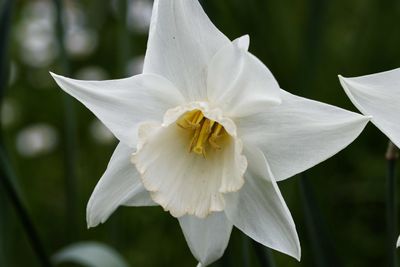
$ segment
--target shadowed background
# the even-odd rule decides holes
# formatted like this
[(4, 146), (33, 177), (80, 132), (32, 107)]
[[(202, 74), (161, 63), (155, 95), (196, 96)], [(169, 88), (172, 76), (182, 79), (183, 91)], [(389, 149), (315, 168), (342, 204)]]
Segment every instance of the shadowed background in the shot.
[[(140, 73), (142, 68), (152, 7), (152, 0), (85, 0), (81, 1), (23, 0), (16, 1), (0, 0), (1, 16), (11, 15), (8, 40), (1, 29), (0, 43), (2, 47), (7, 44), (8, 50), (1, 58), (6, 70), (7, 78), (1, 106), (1, 135), (14, 176), (12, 180), (36, 228), (47, 253), (51, 255), (68, 245), (81, 241), (97, 241), (113, 247), (132, 266), (195, 266), (195, 261), (189, 250), (176, 220), (160, 208), (119, 208), (106, 223), (87, 231), (85, 209), (92, 190), (105, 169), (117, 141), (105, 127), (82, 105), (63, 93), (49, 75), (49, 71), (79, 79), (101, 80), (121, 78)], [(295, 94), (355, 111), (338, 82), (337, 75), (357, 76), (400, 67), (400, 1), (290, 0), (203, 0), (202, 4), (211, 20), (231, 39), (247, 34), (251, 37), (250, 51), (266, 64), (284, 89)], [(370, 124), (356, 141), (340, 153), (308, 171), (302, 178), (298, 175), (279, 184), (297, 227), (302, 248), (302, 263), (282, 254), (261, 249), (235, 229), (224, 257), (212, 266), (320, 266), (386, 266), (385, 178), (386, 172), (385, 152), (388, 139)], [(40, 266), (5, 189), (0, 184), (0, 266)], [(0, 29), (7, 28), (6, 20), (1, 19)], [(10, 14), (7, 7), (8, 2), (14, 2)], [(79, 266), (64, 263), (59, 266)]]

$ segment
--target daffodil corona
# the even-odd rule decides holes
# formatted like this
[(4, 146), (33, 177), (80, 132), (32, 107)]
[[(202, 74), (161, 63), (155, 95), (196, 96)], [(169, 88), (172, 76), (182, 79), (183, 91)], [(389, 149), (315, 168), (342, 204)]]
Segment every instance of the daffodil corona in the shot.
[(276, 183), (307, 169), (330, 157), (351, 143), (361, 132), (368, 120), (364, 116), (321, 103), (295, 96), (281, 89), (271, 73), (263, 63), (248, 51), (249, 39), (247, 35), (231, 41), (214, 26), (205, 14), (197, 0), (155, 0), (143, 72), (139, 75), (124, 79), (105, 81), (80, 81), (52, 74), (59, 86), (86, 106), (110, 129), (120, 142), (113, 154), (107, 169), (94, 190), (87, 207), (87, 220), (89, 228), (105, 221), (120, 205), (131, 206), (159, 205), (178, 219), (192, 253), (202, 265), (207, 265), (221, 257), (228, 243), (233, 225), (258, 242), (300, 260), (300, 246), (294, 222)]

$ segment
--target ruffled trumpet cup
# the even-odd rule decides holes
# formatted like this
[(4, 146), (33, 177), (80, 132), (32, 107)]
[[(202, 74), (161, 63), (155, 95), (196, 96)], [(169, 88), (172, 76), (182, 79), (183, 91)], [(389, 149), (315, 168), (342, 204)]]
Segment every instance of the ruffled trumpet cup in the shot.
[(93, 227), (105, 221), (119, 205), (138, 206), (159, 205), (178, 219), (191, 251), (202, 265), (207, 265), (221, 257), (228, 243), (233, 225), (258, 242), (300, 260), (300, 246), (294, 222), (276, 183), (305, 170), (332, 156), (352, 142), (361, 132), (368, 120), (364, 116), (321, 103), (295, 96), (282, 90), (266, 66), (248, 51), (250, 37), (244, 36), (232, 42), (213, 25), (196, 0), (155, 0), (143, 73), (129, 78), (109, 81), (80, 81), (52, 74), (59, 86), (86, 106), (107, 126), (120, 141), (103, 176), (97, 185), (88, 203), (87, 212), (88, 227)]

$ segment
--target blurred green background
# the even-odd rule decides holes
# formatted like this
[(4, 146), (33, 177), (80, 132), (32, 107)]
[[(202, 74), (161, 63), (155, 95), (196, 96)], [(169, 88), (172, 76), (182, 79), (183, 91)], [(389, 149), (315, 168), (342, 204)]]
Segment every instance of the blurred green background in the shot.
[[(13, 0), (6, 66), (9, 71), (7, 86), (1, 105), (1, 134), (11, 166), (16, 174), (13, 181), (20, 194), (48, 254), (52, 255), (69, 244), (88, 240), (101, 242), (112, 247), (126, 259), (130, 266), (195, 266), (196, 262), (189, 250), (176, 220), (160, 208), (119, 208), (106, 223), (87, 231), (85, 217), (86, 204), (95, 185), (105, 169), (117, 142), (106, 128), (82, 105), (62, 93), (48, 73), (50, 71), (80, 79), (114, 79), (141, 73), (152, 6), (152, 0), (66, 0), (62, 2), (62, 17), (64, 24), (64, 38), (62, 47), (57, 38), (57, 10), (52, 0)], [(282, 87), (292, 93), (355, 111), (338, 82), (337, 75), (356, 76), (392, 69), (400, 66), (400, 0), (296, 0), (203, 0), (201, 3), (212, 21), (231, 39), (247, 34), (251, 37), (250, 51), (262, 60), (270, 69)], [(307, 225), (307, 215), (300, 187), (300, 174), (279, 184), (297, 226), (302, 248), (302, 262), (298, 262), (288, 256), (275, 252), (270, 255), (277, 266), (387, 266), (386, 257), (385, 189), (386, 163), (384, 157), (388, 139), (370, 124), (358, 139), (347, 148), (332, 158), (307, 171), (308, 196), (313, 192), (312, 210), (320, 213), (323, 234), (313, 235), (323, 239), (315, 243)], [(0, 266), (40, 266), (14, 209), (2, 186), (0, 186)], [(234, 230), (229, 246), (223, 258), (212, 266), (263, 266), (253, 246), (238, 230)], [(3, 15), (8, 0), (0, 0), (0, 9)], [(3, 19), (0, 29), (7, 27)], [(3, 44), (7, 39), (2, 35), (0, 40)]]

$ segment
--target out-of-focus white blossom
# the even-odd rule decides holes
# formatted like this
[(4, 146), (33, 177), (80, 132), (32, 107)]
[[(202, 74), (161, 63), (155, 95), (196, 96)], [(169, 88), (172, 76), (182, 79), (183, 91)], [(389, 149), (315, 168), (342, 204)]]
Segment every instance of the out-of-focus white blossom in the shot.
[(19, 54), (23, 62), (28, 65), (34, 67), (41, 67), (48, 66), (55, 58), (58, 52), (58, 48), (55, 36), (54, 24), (55, 22), (55, 13), (54, 8), (51, 2), (47, 0), (42, 0), (40, 1), (29, 1), (24, 7), (21, 20), (16, 27), (16, 37), (18, 42)]
[(66, 25), (65, 47), (69, 55), (75, 57), (81, 57), (86, 56), (90, 54), (94, 51), (97, 46), (97, 33), (91, 29), (87, 25), (87, 21), (85, 15), (80, 7), (77, 2), (72, 2), (67, 4), (65, 9)]
[(9, 98), (5, 98), (2, 100), (1, 107), (1, 121), (2, 127), (6, 128), (13, 125), (18, 119), (19, 115), (19, 111), (18, 106), (15, 100)]
[(108, 74), (107, 73), (103, 68), (96, 66), (88, 66), (78, 70), (78, 71), (75, 75), (76, 78), (82, 80), (103, 80), (108, 78)]
[(58, 143), (58, 135), (54, 127), (50, 125), (42, 123), (38, 123), (27, 127), (21, 130), (17, 135), (16, 141), (17, 151), (23, 156), (29, 157), (33, 157), (39, 155), (48, 153), (54, 150)]
[(152, 9), (152, 1), (148, 0), (130, 0), (128, 1), (127, 20), (128, 26), (131, 30), (139, 32), (147, 32), (150, 24)]

